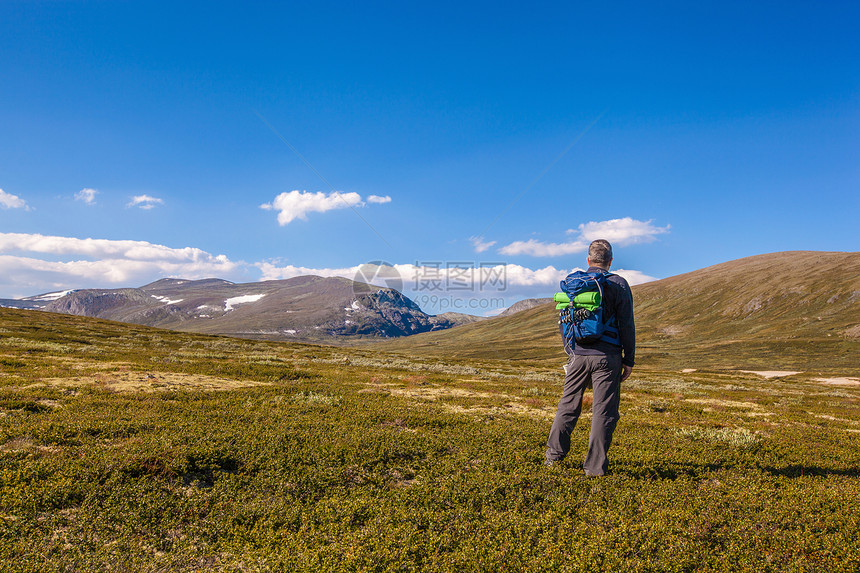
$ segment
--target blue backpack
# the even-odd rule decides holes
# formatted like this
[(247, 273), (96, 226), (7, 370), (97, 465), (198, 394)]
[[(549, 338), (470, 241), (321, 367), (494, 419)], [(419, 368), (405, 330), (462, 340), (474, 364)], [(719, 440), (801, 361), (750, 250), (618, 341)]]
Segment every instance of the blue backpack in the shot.
[[(571, 302), (566, 305), (560, 303), (559, 324), (565, 350), (569, 355), (573, 354), (574, 341), (581, 344), (592, 344), (600, 340), (617, 346), (621, 345), (614, 315), (608, 321), (604, 319), (608, 313), (604, 307), (604, 292), (607, 286), (607, 279), (613, 274), (606, 271), (595, 272), (575, 271), (566, 277), (560, 284), (561, 289)], [(557, 301), (561, 298), (556, 294)]]

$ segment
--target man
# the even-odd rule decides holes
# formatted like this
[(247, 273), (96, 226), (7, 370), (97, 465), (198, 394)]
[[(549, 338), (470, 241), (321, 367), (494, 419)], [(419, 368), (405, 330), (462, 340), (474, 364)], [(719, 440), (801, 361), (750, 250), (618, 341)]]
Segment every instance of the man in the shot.
[[(565, 369), (566, 374), (563, 392), (547, 443), (546, 466), (553, 466), (565, 457), (570, 449), (570, 436), (580, 415), (584, 390), (590, 385), (593, 389), (593, 415), (588, 450), (583, 467), (587, 476), (604, 476), (609, 468), (607, 454), (619, 416), (620, 387), (622, 381), (629, 377), (634, 365), (635, 335), (631, 290), (626, 280), (616, 275), (607, 278), (607, 286), (604, 290), (604, 310), (606, 322), (614, 316), (619, 333), (619, 345), (601, 340), (591, 344), (575, 343)], [(613, 258), (611, 245), (607, 240), (597, 239), (590, 244), (587, 258), (588, 272), (609, 271)]]

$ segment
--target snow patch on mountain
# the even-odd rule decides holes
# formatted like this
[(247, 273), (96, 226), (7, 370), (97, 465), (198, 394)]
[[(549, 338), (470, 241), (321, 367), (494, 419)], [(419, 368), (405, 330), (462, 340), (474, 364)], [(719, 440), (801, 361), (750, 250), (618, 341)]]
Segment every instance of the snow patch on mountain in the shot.
[(167, 304), (177, 304), (183, 301), (184, 299), (171, 300), (169, 297), (153, 295), (150, 295), (154, 298), (158, 300)]
[(257, 294), (253, 295), (246, 295), (235, 297), (229, 298), (225, 300), (225, 311), (230, 311), (234, 310), (233, 306), (235, 305), (249, 303), (258, 301), (266, 295), (264, 294)]
[(28, 297), (24, 300), (43, 301), (51, 301), (56, 300), (75, 291), (73, 290), (67, 290), (58, 292), (44, 294), (39, 296), (32, 297)]

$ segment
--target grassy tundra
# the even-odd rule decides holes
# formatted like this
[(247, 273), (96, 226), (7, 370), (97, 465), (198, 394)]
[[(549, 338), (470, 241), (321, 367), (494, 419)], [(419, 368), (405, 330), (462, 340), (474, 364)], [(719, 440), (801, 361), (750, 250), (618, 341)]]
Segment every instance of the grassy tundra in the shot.
[(551, 470), (542, 467), (543, 447), (560, 390), (560, 364), (388, 354), (372, 350), (261, 342), (191, 335), (70, 316), (0, 308), (0, 569), (7, 571), (496, 571), (857, 571), (860, 567), (860, 387), (856, 371), (784, 374), (776, 377), (718, 368), (693, 371), (637, 369), (623, 388), (622, 415), (611, 454), (611, 476), (587, 480), (577, 467), (586, 445), (588, 417), (575, 429), (570, 461)]

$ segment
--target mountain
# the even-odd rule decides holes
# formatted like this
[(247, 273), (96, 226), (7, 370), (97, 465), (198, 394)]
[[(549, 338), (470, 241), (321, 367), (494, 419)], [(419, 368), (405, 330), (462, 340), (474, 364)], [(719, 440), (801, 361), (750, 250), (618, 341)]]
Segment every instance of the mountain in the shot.
[(24, 299), (0, 299), (0, 308), (11, 308), (29, 310), (39, 310), (43, 309), (46, 303), (43, 304), (33, 303)]
[(451, 315), (429, 316), (412, 301), (394, 289), (382, 288), (337, 277), (300, 276), (292, 279), (239, 284), (219, 279), (190, 280), (163, 279), (138, 288), (108, 289), (85, 289), (66, 293), (44, 304), (45, 311), (87, 316), (183, 331), (275, 340), (284, 339), (322, 340), (334, 337), (397, 337), (452, 327), (467, 321), (464, 317)]
[(507, 316), (533, 308), (553, 301), (552, 297), (546, 298), (531, 298), (522, 300), (512, 305), (499, 314), (498, 316)]
[[(746, 367), (770, 370), (787, 368), (827, 370), (860, 368), (860, 253), (798, 251), (752, 256), (633, 287), (637, 337), (637, 365), (651, 365), (665, 368), (710, 367)], [(554, 304), (548, 303), (516, 313), (442, 332), (434, 332), (381, 344), (381, 349), (472, 358), (499, 358), (544, 363), (564, 361)]]
[(28, 310), (42, 310), (52, 301), (56, 300), (74, 291), (70, 290), (66, 290), (27, 297), (20, 299), (0, 299), (0, 307), (21, 309)]

